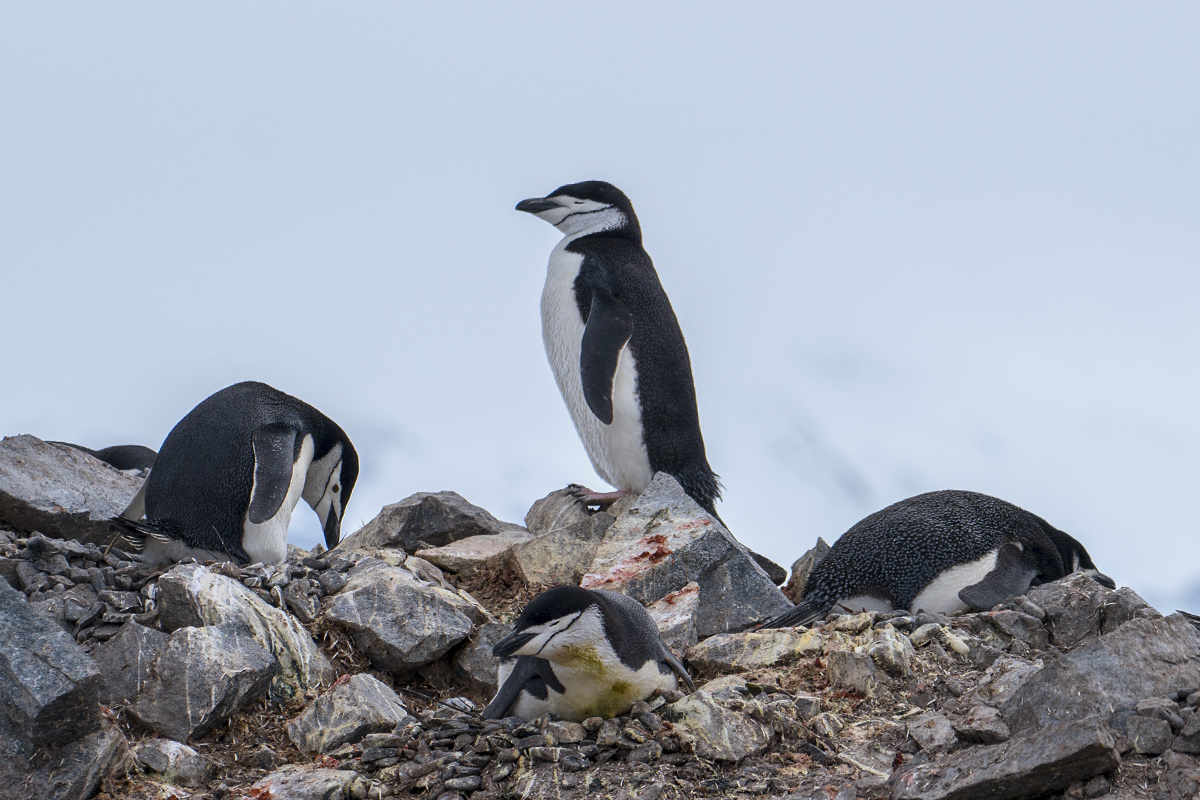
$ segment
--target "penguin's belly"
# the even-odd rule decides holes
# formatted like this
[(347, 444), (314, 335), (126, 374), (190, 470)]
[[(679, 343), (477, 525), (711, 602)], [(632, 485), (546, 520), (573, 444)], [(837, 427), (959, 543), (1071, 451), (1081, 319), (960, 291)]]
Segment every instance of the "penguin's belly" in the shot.
[(314, 446), (312, 436), (306, 435), (302, 443), (300, 453), (293, 465), (288, 492), (275, 515), (261, 523), (251, 523), (248, 516), (244, 519), (242, 545), (249, 558), (249, 563), (280, 563), (287, 559), (287, 534), (292, 513), (302, 496), (309, 466), (313, 460)]
[(969, 610), (969, 606), (961, 600), (958, 593), (964, 588), (983, 581), (995, 568), (998, 556), (998, 550), (993, 550), (978, 559), (960, 564), (943, 571), (928, 584), (913, 600), (910, 611), (915, 612), (922, 611), (951, 614)]
[(627, 346), (621, 353), (613, 385), (613, 422), (606, 426), (590, 411), (583, 393), (580, 369), (582, 340), (585, 327), (575, 299), (574, 284), (583, 256), (565, 251), (561, 242), (551, 256), (541, 302), (543, 341), (554, 376), (582, 442), (597, 473), (615, 488), (639, 492), (648, 485), (653, 475), (643, 436), (641, 412), (637, 389), (637, 363)]
[(550, 665), (566, 691), (561, 693), (553, 689), (548, 690), (547, 708), (551, 714), (560, 719), (579, 722), (590, 717), (610, 718), (627, 712), (634, 702), (647, 698), (658, 688), (677, 689), (677, 681), (674, 673), (663, 673), (655, 661), (648, 661), (635, 671), (622, 664), (601, 663), (591, 659), (576, 668), (556, 661)]

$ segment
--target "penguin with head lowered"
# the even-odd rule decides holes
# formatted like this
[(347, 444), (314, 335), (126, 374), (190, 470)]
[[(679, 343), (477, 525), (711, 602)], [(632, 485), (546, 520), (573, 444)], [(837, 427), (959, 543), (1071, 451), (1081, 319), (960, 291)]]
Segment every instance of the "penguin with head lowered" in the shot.
[(1107, 588), (1116, 588), (1113, 579), (1099, 573), (1083, 545), (1034, 514), (1002, 500), (979, 493), (952, 490), (927, 493), (898, 502), (861, 520), (843, 534), (807, 577), (799, 604), (760, 627), (773, 628), (812, 624), (836, 607), (849, 611), (882, 611), (901, 610), (952, 613), (987, 610), (1027, 591), (1030, 586), (1060, 579), (1075, 571), (1084, 571)]
[[(560, 187), (545, 197), (523, 200), (515, 208), (547, 221), (564, 234), (550, 255), (541, 301), (543, 343), (558, 386), (596, 472), (618, 490), (607, 494), (582, 490), (581, 497), (589, 505), (603, 505), (627, 494), (643, 492), (657, 471), (668, 472), (705, 511), (719, 520), (714, 506), (722, 488), (706, 457), (688, 351), (680, 326), (650, 258), (643, 247), (641, 229), (629, 198), (614, 186), (603, 181), (588, 181)], [(755, 557), (777, 583), (786, 578), (786, 571), (759, 556)]]
[(357, 452), (342, 428), (317, 409), (262, 382), (242, 382), (219, 391), (196, 406), (170, 431), (140, 492), (122, 516), (112, 519), (148, 563), (161, 564), (188, 558), (277, 563), (286, 559), (287, 532), (293, 510), (302, 498), (314, 509), (321, 521), (327, 547), (332, 548), (339, 542), (341, 520), (357, 479), (359, 467)]
[(590, 717), (613, 717), (628, 711), (634, 702), (647, 698), (657, 689), (676, 690), (681, 681), (690, 691), (695, 688), (683, 665), (665, 646), (653, 621), (638, 601), (618, 593), (565, 586), (546, 591), (529, 603), (516, 622), (513, 632), (496, 644), (492, 651), (501, 661), (498, 671), (499, 690), (482, 715), (489, 720), (513, 715), (528, 720), (547, 713), (559, 719), (578, 722)]

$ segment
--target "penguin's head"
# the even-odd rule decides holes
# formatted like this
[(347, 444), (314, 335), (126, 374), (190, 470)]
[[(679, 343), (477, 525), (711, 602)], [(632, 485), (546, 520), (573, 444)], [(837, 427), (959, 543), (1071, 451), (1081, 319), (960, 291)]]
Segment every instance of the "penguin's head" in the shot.
[(1083, 545), (1071, 536), (1047, 524), (1047, 533), (1059, 552), (1068, 574), (1081, 571), (1088, 575), (1106, 588), (1115, 589), (1116, 585), (1114, 580), (1106, 575), (1099, 572)]
[(327, 549), (332, 549), (340, 542), (340, 524), (358, 476), (359, 464), (355, 448), (339, 427), (335, 437), (328, 443), (325, 452), (314, 458), (309, 467), (304, 485), (303, 498), (316, 512), (321, 522)]
[(580, 652), (594, 650), (595, 645), (606, 638), (603, 614), (599, 604), (590, 591), (575, 586), (564, 586), (548, 590), (531, 601), (515, 623), (513, 632), (495, 645), (492, 653), (499, 658), (524, 655), (537, 656), (551, 662), (575, 661)]
[(526, 199), (517, 204), (516, 210), (530, 213), (552, 224), (565, 235), (608, 232), (629, 237), (641, 243), (641, 231), (631, 203), (623, 192), (611, 184), (601, 181), (586, 181), (560, 187), (545, 197)]

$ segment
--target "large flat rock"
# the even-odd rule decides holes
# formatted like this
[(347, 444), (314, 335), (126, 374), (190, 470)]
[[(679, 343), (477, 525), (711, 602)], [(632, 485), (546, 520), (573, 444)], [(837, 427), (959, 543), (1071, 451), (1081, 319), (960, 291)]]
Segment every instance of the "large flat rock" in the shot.
[(223, 722), (245, 703), (264, 694), (271, 679), (279, 670), (278, 660), (267, 650), (261, 646), (240, 625), (181, 628), (173, 633), (142, 691), (128, 709), (132, 717), (168, 738), (184, 743), (193, 736), (201, 736)]
[(1015, 739), (999, 745), (973, 747), (904, 771), (896, 778), (892, 800), (1023, 800), (1062, 790), (1075, 781), (1083, 781), (1115, 769), (1120, 762), (1111, 733), (1101, 724), (1049, 726), (1026, 738)]
[(609, 527), (581, 584), (584, 588), (620, 591), (647, 605), (695, 581), (699, 585), (700, 595), (696, 616), (696, 632), (701, 639), (714, 634), (741, 630), (790, 608), (791, 604), (746, 549), (723, 526), (694, 502), (670, 475), (659, 472), (634, 504)]
[(487, 511), (471, 504), (454, 491), (432, 492), (419, 492), (384, 508), (375, 518), (340, 543), (338, 549), (345, 551), (373, 548), (399, 548), (411, 553), (426, 547), (439, 547), (468, 537), (493, 534), (521, 527), (499, 521)]
[(447, 572), (469, 576), (482, 567), (499, 566), (505, 563), (514, 547), (531, 539), (530, 535), (522, 529), (512, 529), (493, 534), (468, 537), (440, 547), (418, 550), (415, 555), (437, 566)]
[(1042, 725), (1079, 723), (1096, 716), (1106, 720), (1118, 709), (1135, 707), (1139, 701), (1200, 689), (1200, 631), (1180, 614), (1162, 618), (1141, 618), (1128, 621), (1112, 632), (1079, 645), (1073, 650), (1048, 663), (1017, 690), (1001, 709), (1006, 723), (1015, 735)]
[(122, 514), (141, 486), (143, 479), (131, 477), (89, 454), (66, 445), (49, 444), (29, 434), (0, 439), (0, 527), (26, 533), (38, 531), (52, 537), (107, 544), (117, 536), (109, 530), (108, 518)]
[(736, 763), (750, 756), (764, 752), (775, 739), (774, 733), (768, 726), (744, 713), (729, 707), (708, 691), (702, 689), (674, 703), (664, 707), (660, 713), (674, 724), (674, 729), (700, 757), (719, 761)]
[(471, 605), (460, 596), (440, 586), (422, 581), (406, 569), (366, 557), (348, 573), (346, 586), (327, 603), (322, 619), (352, 635), (357, 648), (369, 657), (379, 667), (399, 672), (412, 670), (438, 659), (472, 632)]
[(271, 652), (279, 662), (281, 679), (299, 691), (313, 691), (332, 682), (336, 676), (333, 667), (320, 651), (305, 628), (291, 615), (269, 604), (240, 582), (198, 564), (180, 564), (160, 577), (158, 606), (160, 626), (168, 632), (187, 626), (238, 624), (246, 628), (257, 642)]
[(96, 665), (71, 636), (47, 616), (29, 604), (23, 594), (0, 579), (0, 707), (8, 717), (17, 736), (33, 747), (55, 747), (77, 740), (99, 729), (102, 724), (97, 697), (101, 675)]

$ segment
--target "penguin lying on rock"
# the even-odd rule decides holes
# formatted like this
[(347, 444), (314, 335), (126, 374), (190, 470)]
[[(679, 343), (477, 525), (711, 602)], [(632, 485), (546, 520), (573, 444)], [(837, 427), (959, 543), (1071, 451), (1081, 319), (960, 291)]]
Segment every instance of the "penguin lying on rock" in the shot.
[(87, 453), (121, 471), (135, 470), (144, 471), (151, 469), (155, 462), (157, 454), (150, 448), (140, 445), (117, 445), (95, 450), (73, 443), (52, 441), (51, 444), (62, 445)]
[(321, 521), (327, 547), (332, 548), (340, 541), (340, 523), (360, 469), (356, 450), (342, 429), (317, 409), (264, 383), (243, 382), (219, 391), (196, 406), (170, 431), (142, 488), (122, 516), (112, 519), (132, 548), (139, 551), (147, 563), (163, 564), (188, 558), (270, 563), (283, 562), (287, 552), (287, 533), (293, 508), (303, 499), (315, 510)]
[[(599, 493), (581, 488), (578, 496), (590, 505), (608, 505), (622, 496), (643, 492), (657, 471), (669, 473), (706, 512), (719, 520), (714, 503), (720, 496), (720, 484), (706, 457), (688, 351), (680, 326), (650, 258), (643, 247), (641, 229), (629, 198), (615, 186), (599, 180), (562, 186), (545, 197), (523, 200), (515, 207), (552, 224), (565, 235), (550, 255), (541, 301), (543, 342), (558, 386), (594, 468), (617, 492)], [(786, 579), (786, 570), (755, 553), (755, 558), (777, 584)]]
[(1081, 569), (1107, 588), (1116, 588), (1113, 579), (1099, 573), (1084, 547), (1075, 539), (1019, 507), (987, 495), (964, 491), (937, 491), (906, 499), (864, 518), (845, 533), (809, 574), (800, 602), (793, 609), (766, 622), (760, 627), (773, 628), (812, 624), (836, 607), (851, 611), (883, 611), (900, 610), (954, 613), (970, 610), (988, 610), (1038, 584), (1053, 581)]
[(531, 601), (517, 620), (513, 632), (496, 644), (492, 654), (502, 659), (498, 671), (499, 690), (482, 715), (487, 719), (515, 716), (528, 720), (548, 713), (558, 719), (578, 722), (590, 717), (613, 717), (628, 711), (635, 701), (647, 699), (656, 689), (676, 690), (681, 681), (690, 691), (695, 688), (683, 665), (665, 646), (652, 619), (638, 601), (619, 593), (566, 586), (548, 590)]

